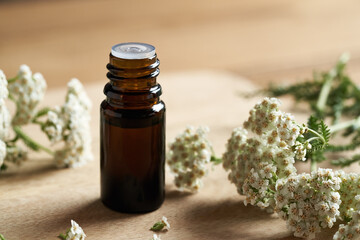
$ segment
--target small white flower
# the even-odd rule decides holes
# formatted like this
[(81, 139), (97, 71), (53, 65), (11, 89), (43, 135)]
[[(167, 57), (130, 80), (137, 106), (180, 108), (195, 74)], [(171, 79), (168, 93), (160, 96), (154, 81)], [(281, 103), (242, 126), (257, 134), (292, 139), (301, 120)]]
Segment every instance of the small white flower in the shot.
[(65, 235), (61, 235), (66, 239), (64, 240), (83, 240), (87, 237), (86, 236), (83, 230), (75, 221), (71, 220), (71, 227), (67, 232)]
[[(275, 207), (274, 192), (276, 180), (289, 177), (297, 172), (294, 166), (295, 159), (300, 158), (304, 160), (306, 152), (301, 144), (296, 140), (304, 130), (296, 123), (292, 115), (279, 110), (280, 102), (277, 98), (266, 98), (254, 106), (247, 121), (245, 121), (243, 125), (246, 130), (239, 128), (234, 129), (231, 137), (228, 141), (226, 151), (223, 156), (223, 166), (226, 170), (230, 170), (229, 177), (230, 181), (235, 184), (239, 193), (246, 196), (245, 204), (249, 203), (264, 208), (268, 211), (273, 211)], [(289, 195), (293, 194), (290, 190), (284, 189), (282, 194)]]
[(164, 216), (163, 215), (162, 220), (163, 224), (165, 224), (165, 226), (169, 229), (170, 229), (170, 225), (166, 217)]
[(72, 78), (68, 84), (68, 93), (77, 96), (82, 106), (86, 109), (91, 109), (92, 105), (91, 101), (87, 95), (82, 84), (81, 83), (77, 78)]
[(53, 110), (55, 111), (48, 111), (47, 116), (47, 120), (43, 128), (44, 131), (47, 135), (49, 139), (52, 143), (55, 143), (61, 141), (63, 137), (63, 131), (64, 125), (65, 125), (63, 120), (61, 117), (61, 112), (59, 111)]
[(359, 239), (360, 237), (360, 223), (359, 219), (360, 211), (354, 211), (352, 215), (352, 219), (346, 224), (340, 224), (339, 227), (338, 231), (335, 234), (333, 238), (335, 240), (344, 240)]
[(203, 185), (202, 178), (207, 174), (207, 165), (211, 160), (212, 147), (209, 141), (207, 140), (206, 135), (209, 129), (205, 127), (200, 127), (197, 129), (188, 126), (182, 134), (178, 135), (170, 145), (170, 149), (167, 155), (167, 163), (175, 177), (174, 181), (176, 186), (181, 190), (189, 190), (195, 192)]
[[(241, 149), (245, 147), (248, 133), (245, 129), (241, 128), (235, 128), (232, 132), (231, 136), (227, 143), (226, 148), (227, 149), (222, 158), (223, 166), (225, 170), (230, 170), (229, 177), (228, 175), (230, 181), (235, 184), (238, 185), (237, 183), (242, 186), (248, 171), (255, 166), (250, 162), (244, 161), (240, 161), (241, 155)], [(250, 165), (250, 169), (246, 170), (248, 162)], [(240, 164), (240, 166), (237, 165)]]
[[(314, 239), (316, 233), (320, 232), (320, 226), (323, 228), (331, 228), (336, 220), (340, 216), (339, 207), (341, 201), (337, 191), (338, 191), (340, 181), (331, 169), (320, 169), (309, 174), (304, 174), (294, 175), (286, 179), (279, 181), (276, 186), (275, 198), (276, 204), (276, 210), (282, 218), (286, 220), (288, 228), (294, 232), (294, 236), (306, 238), (310, 239)], [(325, 188), (321, 183), (324, 179), (325, 176), (327, 180), (327, 185)]]
[(7, 99), (8, 95), (8, 89), (7, 87), (8, 83), (5, 75), (1, 69), (0, 72), (0, 140), (3, 140), (8, 137), (10, 127), (11, 123), (11, 117), (7, 107), (6, 106), (5, 99)]
[[(58, 167), (78, 167), (83, 165), (94, 158), (93, 157), (91, 149), (90, 112), (90, 108), (91, 104), (80, 82), (76, 79), (72, 79), (68, 85), (68, 91), (65, 104), (58, 109), (49, 112), (48, 117), (44, 131), (46, 132), (50, 140), (57, 143), (61, 138), (64, 142), (64, 147), (55, 152), (55, 161)], [(85, 104), (84, 99), (87, 99)]]
[(17, 76), (14, 82), (9, 83), (9, 89), (13, 97), (17, 103), (17, 107), (15, 115), (12, 121), (14, 125), (21, 125), (29, 123), (36, 112), (36, 108), (40, 101), (42, 101), (45, 93), (46, 87), (46, 81), (40, 73), (35, 73), (33, 76), (30, 68), (26, 65), (21, 65)]
[(153, 233), (153, 238), (150, 240), (161, 240), (160, 235), (154, 234)]
[(77, 234), (84, 234), (83, 230), (82, 229), (74, 220), (71, 220), (71, 224), (72, 226), (70, 230), (74, 235)]
[(4, 160), (6, 156), (6, 145), (1, 139), (0, 142), (0, 167), (4, 162)]
[(11, 162), (19, 166), (28, 159), (27, 152), (20, 147), (18, 146), (8, 146), (6, 149), (6, 154), (5, 161), (7, 162)]
[(6, 106), (5, 101), (2, 99), (0, 99), (0, 138), (1, 140), (5, 140), (9, 135), (9, 131), (11, 126), (11, 117), (7, 107)]
[(8, 92), (9, 94), (7, 86), (8, 84), (6, 77), (2, 70), (0, 70), (0, 99), (6, 99), (8, 96)]
[(360, 174), (354, 173), (345, 173), (344, 171), (340, 170), (335, 172), (335, 174), (341, 181), (339, 192), (339, 195), (335, 196), (331, 196), (334, 198), (340, 198), (341, 203), (339, 209), (341, 216), (342, 219), (351, 219), (354, 211), (359, 210), (360, 210), (360, 208), (356, 205), (360, 202), (357, 198), (357, 195), (360, 195)]

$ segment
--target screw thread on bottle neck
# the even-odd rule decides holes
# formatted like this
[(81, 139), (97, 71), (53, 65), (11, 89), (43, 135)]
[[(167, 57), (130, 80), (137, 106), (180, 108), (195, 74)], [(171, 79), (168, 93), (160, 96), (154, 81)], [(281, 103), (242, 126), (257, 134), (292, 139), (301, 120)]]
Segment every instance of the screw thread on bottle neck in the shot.
[(151, 57), (140, 59), (127, 59), (114, 56), (111, 52), (109, 64), (107, 66), (108, 71), (107, 78), (111, 81), (104, 87), (104, 93), (107, 97), (108, 102), (115, 107), (124, 108), (148, 108), (159, 102), (159, 97), (162, 93), (161, 86), (157, 83), (156, 79), (160, 72), (159, 67), (160, 63), (155, 52)]

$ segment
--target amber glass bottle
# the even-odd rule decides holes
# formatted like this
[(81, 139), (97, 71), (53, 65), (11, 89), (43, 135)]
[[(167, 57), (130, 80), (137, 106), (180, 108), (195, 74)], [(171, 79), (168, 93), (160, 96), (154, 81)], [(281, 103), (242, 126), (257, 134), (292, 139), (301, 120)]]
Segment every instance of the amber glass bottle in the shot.
[(159, 73), (159, 62), (153, 46), (141, 43), (124, 43), (113, 46), (110, 55), (110, 62), (107, 66), (108, 71), (107, 76), (110, 81), (105, 85), (104, 92), (107, 98), (101, 104), (100, 114), (101, 168), (101, 198), (104, 204), (110, 208), (117, 211), (131, 213), (147, 212), (155, 210), (160, 207), (164, 200), (165, 193), (164, 188), (165, 138), (165, 104), (159, 97), (162, 93), (161, 86), (155, 81)]

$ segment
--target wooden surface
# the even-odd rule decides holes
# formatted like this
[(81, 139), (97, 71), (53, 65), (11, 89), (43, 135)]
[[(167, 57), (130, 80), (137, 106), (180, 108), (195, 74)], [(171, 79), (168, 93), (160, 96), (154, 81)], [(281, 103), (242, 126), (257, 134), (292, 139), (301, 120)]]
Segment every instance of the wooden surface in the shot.
[[(213, 168), (205, 178), (205, 186), (199, 193), (193, 194), (178, 192), (172, 182), (172, 177), (167, 171), (166, 180), (166, 200), (159, 210), (146, 214), (123, 214), (112, 211), (103, 206), (99, 198), (99, 155), (98, 106), (103, 97), (102, 93), (103, 84), (88, 84), (87, 90), (93, 101), (92, 120), (93, 149), (95, 160), (82, 168), (55, 170), (50, 159), (43, 155), (34, 155), (20, 168), (13, 167), (0, 175), (0, 232), (10, 240), (21, 239), (55, 239), (56, 235), (65, 230), (70, 225), (70, 219), (76, 220), (83, 228), (90, 239), (150, 239), (153, 233), (147, 229), (164, 215), (168, 217), (171, 227), (170, 231), (161, 234), (162, 239), (205, 239), (209, 240), (224, 239), (277, 239), (286, 240), (295, 239), (286, 229), (285, 223), (274, 215), (270, 215), (255, 207), (245, 207), (242, 202), (243, 198), (237, 194), (235, 187), (227, 179), (227, 175), (220, 165)], [(213, 144), (217, 155), (221, 156), (225, 148), (225, 144), (231, 133), (232, 129), (240, 125), (247, 118), (249, 109), (261, 98), (243, 99), (238, 97), (239, 91), (256, 89), (250, 82), (233, 74), (216, 71), (191, 71), (160, 75), (159, 80), (163, 84), (164, 93), (163, 98), (167, 105), (167, 140), (169, 141), (187, 125), (207, 125), (212, 129), (209, 137)], [(61, 104), (64, 94), (64, 89), (48, 91), (46, 101), (50, 105)], [(42, 139), (38, 130), (29, 127), (28, 131), (38, 139)], [(325, 231), (318, 239), (328, 239), (333, 231)], [(291, 101), (286, 100), (282, 110), (290, 110)], [(296, 113), (298, 122), (305, 122), (305, 115)], [(300, 172), (310, 166), (300, 166)]]
[(183, 70), (212, 69), (228, 70), (260, 83), (272, 80), (287, 81), (305, 76), (316, 67), (326, 67), (332, 64), (343, 51), (350, 51), (353, 57), (350, 70), (360, 78), (360, 14), (360, 1), (356, 0), (341, 1), (337, 0), (260, 0), (256, 1), (248, 0), (186, 0), (178, 1), (160, 0), (148, 1), (144, 0), (134, 1), (102, 0), (72, 0), (26, 1), (0, 1), (0, 67), (10, 76), (15, 75), (19, 65), (23, 63), (29, 64), (33, 70), (42, 72), (51, 86), (62, 86), (73, 76), (87, 82), (101, 81), (105, 76), (105, 68), (111, 46), (119, 42), (132, 41), (150, 42), (156, 46), (161, 63), (161, 71), (164, 73)]
[[(235, 95), (240, 91), (253, 89), (255, 85), (263, 86), (271, 81), (289, 82), (310, 76), (313, 68), (328, 69), (342, 52), (348, 51), (353, 55), (348, 69), (356, 82), (360, 83), (360, 2), (356, 0), (339, 1), (335, 0), (275, 0), (243, 1), (189, 0), (179, 1), (157, 0), (153, 1), (81, 0), (61, 0), (39, 1), (0, 1), (0, 68), (10, 77), (15, 75), (20, 64), (26, 63), (35, 71), (41, 71), (48, 82), (50, 90), (47, 94), (47, 105), (62, 104), (64, 89), (61, 89), (71, 77), (78, 77), (86, 86), (94, 102), (92, 129), (95, 160), (81, 169), (56, 170), (45, 155), (34, 155), (22, 168), (12, 168), (0, 177), (0, 231), (9, 239), (53, 239), (70, 226), (70, 219), (76, 220), (84, 229), (90, 239), (151, 239), (152, 233), (146, 229), (165, 214), (173, 227), (170, 231), (161, 235), (162, 239), (295, 239), (286, 229), (284, 222), (255, 208), (243, 206), (242, 199), (226, 179), (226, 174), (218, 165), (205, 180), (205, 186), (200, 193), (193, 195), (176, 192), (169, 174), (166, 179), (166, 201), (158, 211), (143, 215), (127, 215), (114, 212), (104, 207), (99, 200), (99, 162), (98, 105), (103, 98), (102, 91), (110, 47), (114, 44), (127, 41), (149, 42), (156, 46), (161, 63), (161, 74), (159, 79), (164, 88), (164, 99), (167, 104), (167, 140), (171, 139), (188, 124), (196, 125), (203, 124), (209, 125), (212, 130), (210, 137), (219, 156), (224, 150), (224, 144), (234, 127), (239, 126), (246, 117), (249, 109), (259, 99), (243, 100)], [(331, 230), (320, 235), (318, 239), (330, 239)], [(28, 131), (38, 135), (37, 129), (29, 128)], [(297, 114), (297, 119), (304, 120), (304, 115)], [(251, 81), (239, 77), (244, 76)]]

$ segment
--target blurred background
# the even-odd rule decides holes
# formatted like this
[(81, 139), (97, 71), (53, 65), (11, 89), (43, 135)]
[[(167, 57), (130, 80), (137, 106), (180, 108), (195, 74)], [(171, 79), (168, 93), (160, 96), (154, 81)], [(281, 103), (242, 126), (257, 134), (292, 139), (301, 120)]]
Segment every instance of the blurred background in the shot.
[(161, 62), (161, 72), (169, 72), (202, 69), (223, 70), (244, 76), (254, 82), (264, 84), (270, 81), (292, 81), (311, 75), (312, 70), (326, 68), (332, 65), (343, 51), (349, 51), (353, 57), (350, 66), (351, 75), (358, 80), (360, 75), (360, 1), (356, 0), (339, 1), (335, 0), (257, 0), (183, 0), (179, 1), (159, 0), (150, 1), (98, 0), (63, 0), (11, 1), (0, 1), (0, 68), (10, 77), (15, 75), (20, 64), (27, 63), (34, 72), (38, 71), (42, 73), (48, 82), (49, 87), (63, 86), (72, 77), (77, 77), (83, 82), (107, 81), (105, 77), (109, 51), (112, 45), (122, 42), (135, 41), (145, 42), (155, 45)]

